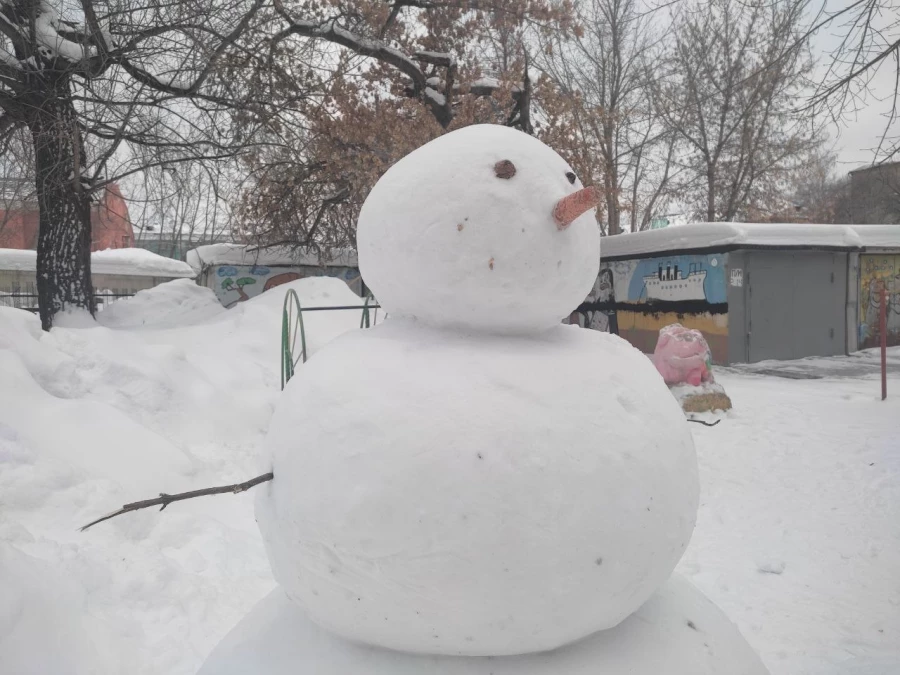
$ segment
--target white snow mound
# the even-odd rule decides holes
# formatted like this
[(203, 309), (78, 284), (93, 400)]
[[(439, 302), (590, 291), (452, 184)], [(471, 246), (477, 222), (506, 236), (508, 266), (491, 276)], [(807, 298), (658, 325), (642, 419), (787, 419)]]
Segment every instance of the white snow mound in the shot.
[(131, 298), (111, 303), (97, 317), (100, 324), (116, 329), (137, 328), (172, 328), (193, 324), (210, 319), (226, 311), (211, 289), (199, 286), (190, 279), (180, 279), (164, 283), (149, 289), (140, 291)]
[(3, 672), (12, 675), (109, 675), (120, 672), (111, 642), (102, 625), (85, 610), (84, 592), (45, 563), (22, 553), (9, 545), (0, 543), (0, 663)]
[(552, 649), (615, 625), (639, 607), (669, 576), (691, 537), (698, 505), (698, 477), (693, 442), (682, 412), (647, 357), (616, 336), (562, 325), (533, 338), (459, 334), (400, 319), (391, 319), (371, 330), (346, 334), (321, 350), (283, 392), (266, 441), (276, 479), (257, 490), (257, 517), (276, 579), (318, 624), (355, 640), (404, 651), (447, 654), (504, 655)]
[[(212, 293), (187, 283), (174, 282), (116, 303), (86, 327), (60, 326), (43, 333), (37, 317), (23, 310), (0, 307), (0, 540), (23, 554), (0, 552), (0, 674), (9, 675), (192, 675), (215, 644), (273, 585), (249, 493), (189, 500), (160, 511), (148, 509), (124, 515), (79, 533), (78, 527), (127, 503), (157, 495), (242, 481), (259, 474), (262, 441), (280, 391), (278, 374), (283, 292), (271, 291), (227, 311), (211, 301)], [(306, 318), (308, 348), (311, 354), (342, 332), (359, 329), (360, 311), (312, 312)], [(285, 286), (296, 290), (304, 306), (359, 304), (359, 299), (338, 279), (303, 279)], [(123, 656), (107, 667), (110, 644)]]
[[(499, 125), (472, 125), (437, 138), (401, 159), (380, 178), (366, 199), (359, 217), (357, 239), (361, 274), (391, 316), (413, 316), (433, 324), (470, 326), (494, 332), (539, 331), (558, 323), (583, 301), (590, 291), (599, 269), (599, 232), (592, 208), (564, 230), (558, 230), (552, 215), (558, 200), (581, 189), (581, 183), (567, 178), (572, 169), (555, 151), (527, 134)], [(507, 179), (496, 177), (493, 166), (504, 159), (513, 162), (516, 174)]]
[(730, 620), (687, 580), (675, 575), (638, 611), (615, 628), (595, 634), (578, 643), (550, 653), (495, 658), (434, 656), (406, 654), (345, 642), (317, 626), (277, 588), (266, 598), (215, 648), (198, 675), (450, 675), (668, 675), (768, 675), (767, 670)]

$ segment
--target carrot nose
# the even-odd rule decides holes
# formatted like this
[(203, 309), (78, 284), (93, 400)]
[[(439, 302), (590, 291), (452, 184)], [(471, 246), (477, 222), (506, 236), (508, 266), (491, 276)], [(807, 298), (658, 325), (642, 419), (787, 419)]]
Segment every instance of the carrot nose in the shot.
[(556, 205), (553, 211), (553, 217), (559, 230), (564, 230), (576, 219), (589, 210), (595, 207), (599, 204), (599, 193), (595, 187), (591, 186), (584, 188), (561, 199)]

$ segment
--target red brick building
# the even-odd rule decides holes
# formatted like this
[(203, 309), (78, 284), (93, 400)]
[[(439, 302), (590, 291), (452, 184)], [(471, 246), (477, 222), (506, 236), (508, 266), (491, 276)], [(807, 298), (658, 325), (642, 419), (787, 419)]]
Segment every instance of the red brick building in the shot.
[[(98, 202), (93, 205), (91, 211), (92, 235), (92, 251), (134, 247), (134, 236), (127, 206), (117, 185), (109, 184)], [(39, 216), (37, 202), (23, 204), (17, 209), (6, 211), (0, 208), (0, 248), (35, 250), (37, 246)]]

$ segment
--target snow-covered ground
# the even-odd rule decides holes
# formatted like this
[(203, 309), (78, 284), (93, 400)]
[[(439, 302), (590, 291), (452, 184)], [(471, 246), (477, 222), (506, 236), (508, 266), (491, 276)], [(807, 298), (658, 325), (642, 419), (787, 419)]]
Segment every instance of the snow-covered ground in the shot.
[(900, 672), (900, 375), (889, 376), (889, 399), (881, 402), (878, 376), (798, 380), (762, 375), (718, 372), (717, 377), (733, 401), (734, 409), (723, 422), (712, 428), (692, 424), (700, 463), (701, 505), (694, 538), (679, 568), (734, 620), (774, 675), (887, 675)]
[[(167, 492), (237, 482), (260, 474), (259, 452), (279, 389), (278, 370), (282, 292), (267, 293), (226, 312), (208, 290), (179, 280), (114, 305), (100, 315), (104, 325), (84, 329), (77, 320), (43, 335), (36, 318), (20, 310), (0, 308), (0, 673), (193, 674), (218, 641), (274, 585), (253, 516), (252, 494), (211, 497), (121, 516), (82, 533), (77, 527), (125, 503)], [(680, 569), (735, 621), (775, 675), (886, 675), (900, 671), (900, 374), (889, 375), (889, 400), (880, 402), (877, 375), (843, 369), (838, 377), (822, 368), (823, 379), (788, 379), (739, 370), (716, 373), (736, 407), (718, 427), (691, 426), (699, 453), (702, 496), (698, 525)], [(336, 335), (359, 326), (359, 311), (308, 313), (307, 336), (312, 352)], [(313, 279), (290, 283), (307, 305), (359, 303), (339, 280)]]

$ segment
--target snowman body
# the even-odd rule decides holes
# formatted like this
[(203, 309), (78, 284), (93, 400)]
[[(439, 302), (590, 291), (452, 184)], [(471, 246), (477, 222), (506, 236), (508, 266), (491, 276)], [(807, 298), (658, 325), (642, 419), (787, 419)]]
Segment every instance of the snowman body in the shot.
[(319, 352), (288, 385), (276, 410), (267, 442), (276, 479), (258, 493), (257, 517), (276, 579), (315, 622), (351, 640), (402, 651), (454, 655), (508, 655), (549, 650), (618, 624), (649, 598), (668, 577), (688, 543), (696, 515), (699, 485), (693, 444), (679, 408), (648, 358), (617, 337), (558, 324), (590, 292), (600, 260), (595, 218), (581, 211), (586, 194), (563, 159), (535, 139), (502, 127), (469, 127), (436, 140), (400, 161), (375, 186), (360, 216), (358, 238), (361, 272), (392, 318), (374, 329), (342, 336)]

